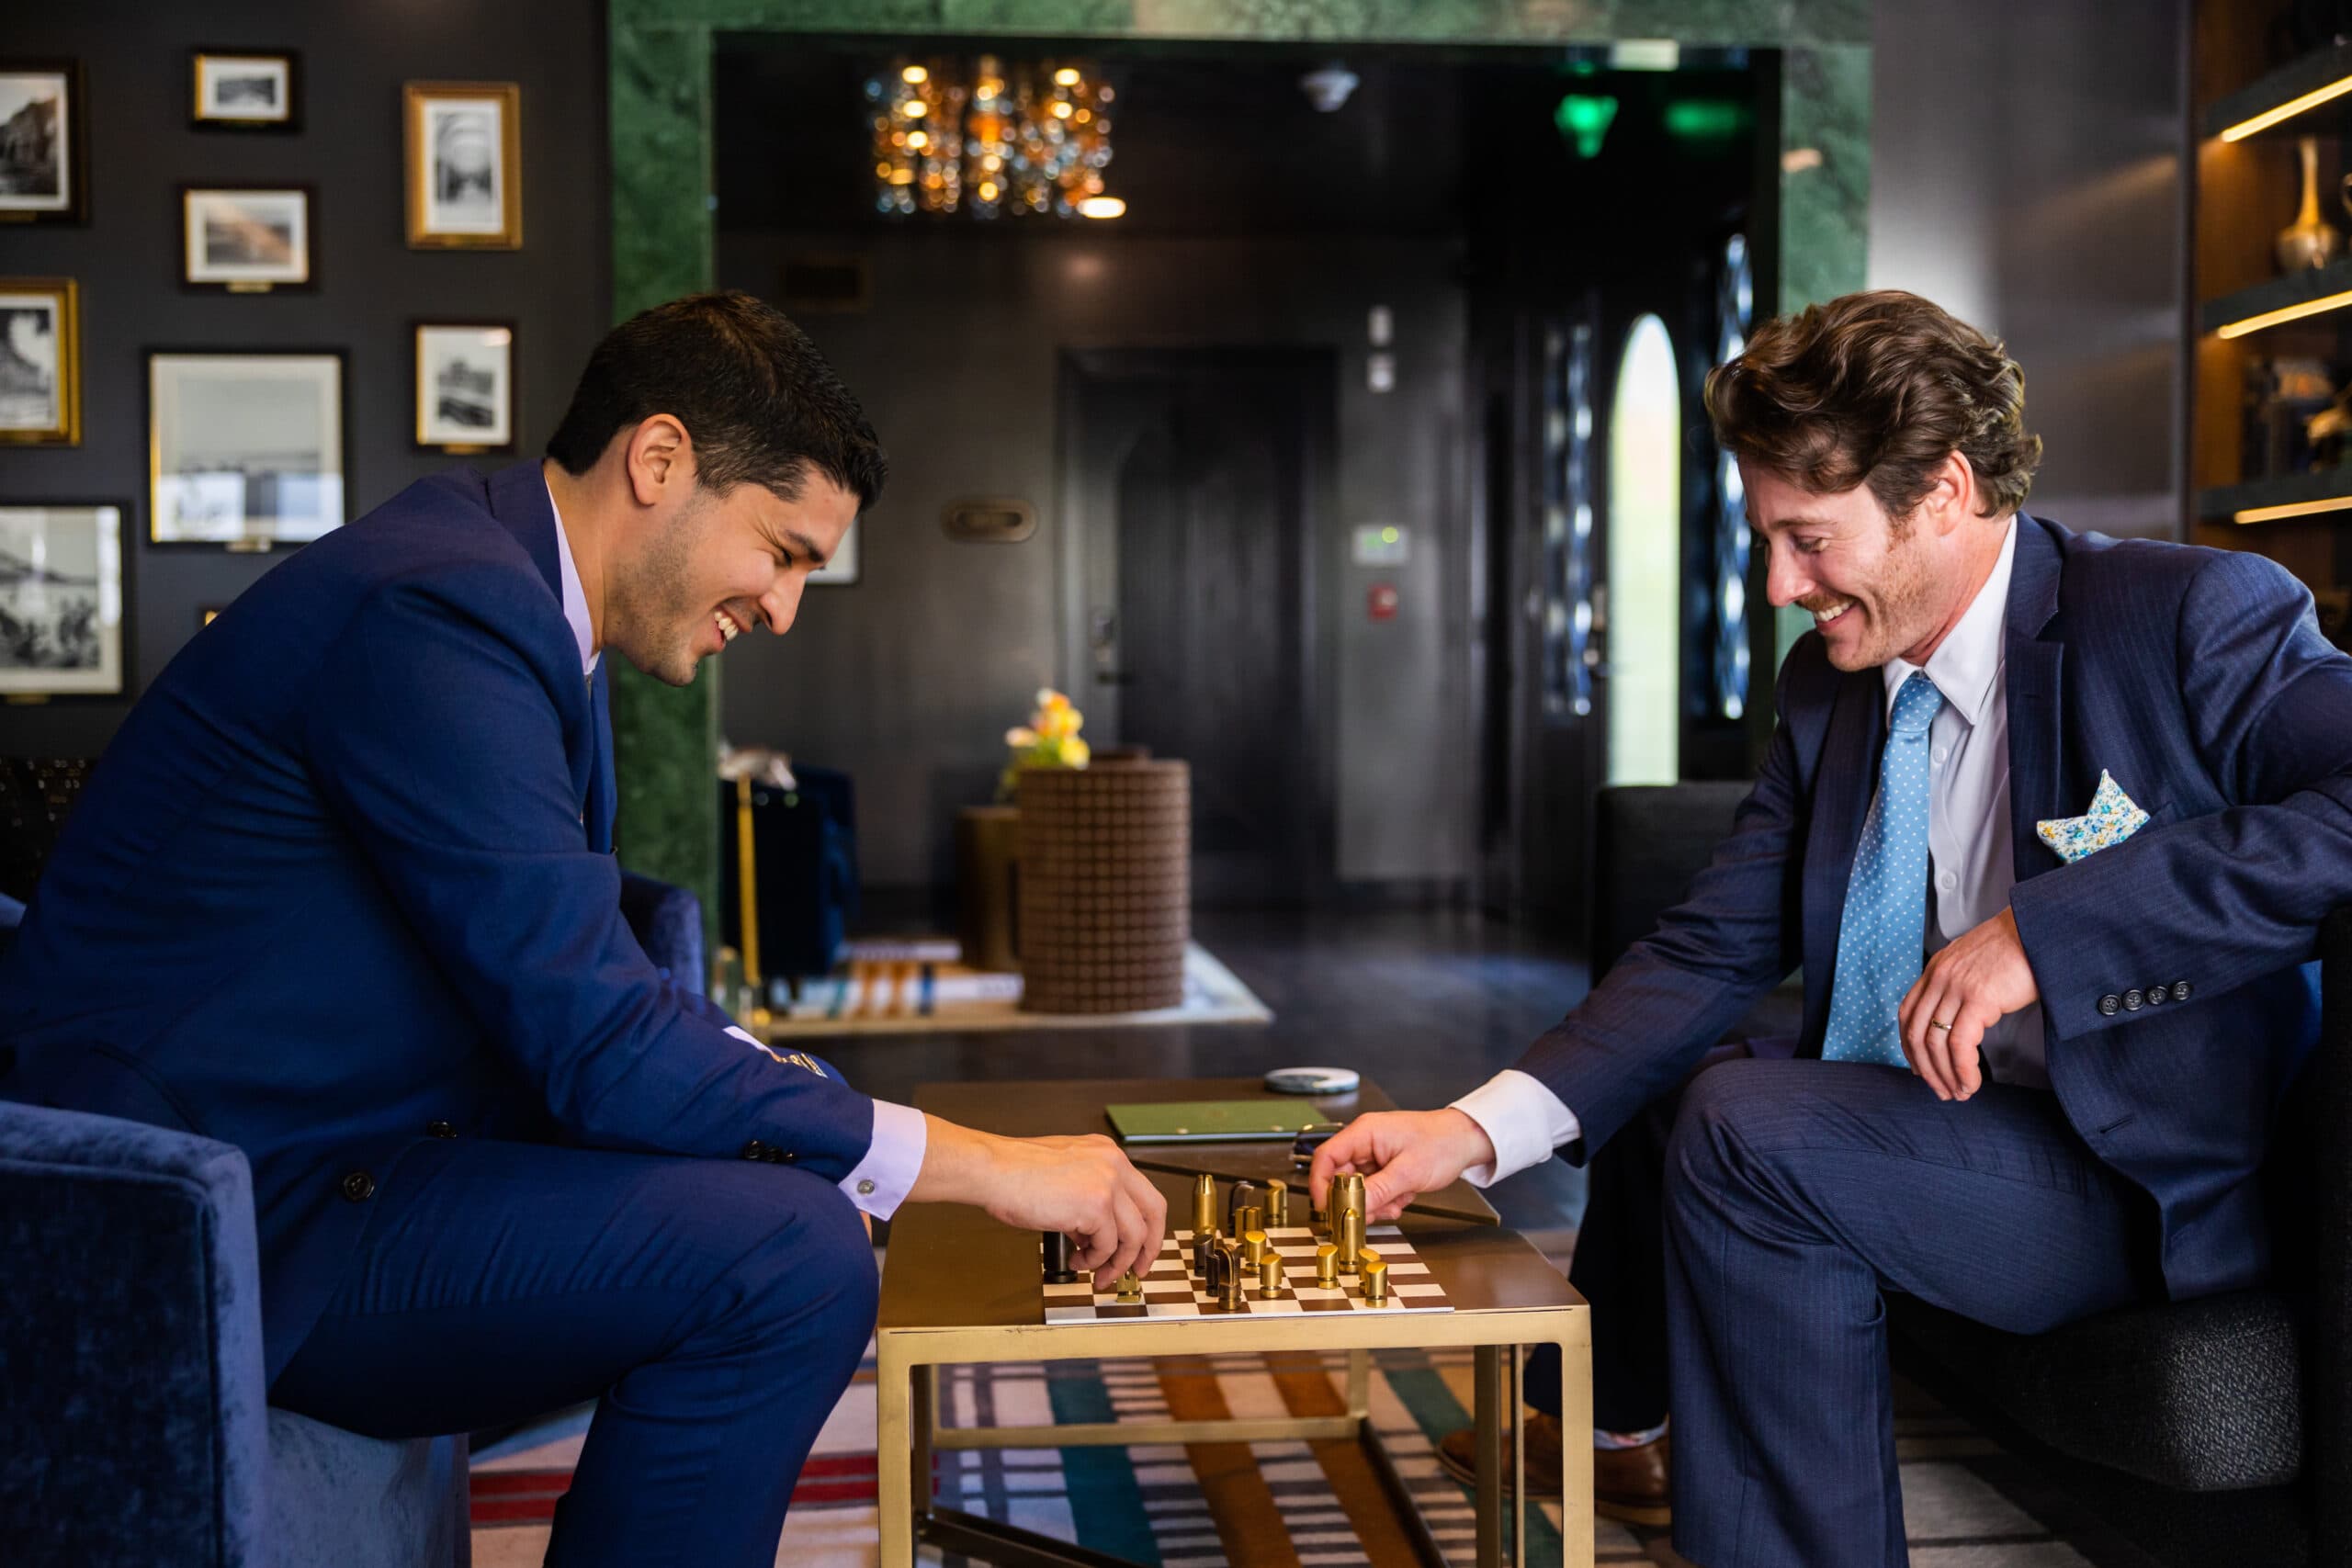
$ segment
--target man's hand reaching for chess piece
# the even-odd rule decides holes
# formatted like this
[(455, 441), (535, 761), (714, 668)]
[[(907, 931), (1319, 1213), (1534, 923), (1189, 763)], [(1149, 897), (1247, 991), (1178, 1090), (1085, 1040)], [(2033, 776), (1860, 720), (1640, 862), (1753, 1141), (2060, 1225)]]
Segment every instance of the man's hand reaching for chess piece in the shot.
[(1166, 1201), (1110, 1138), (1096, 1134), (1012, 1138), (985, 1134), (929, 1115), (922, 1168), (909, 1194), (910, 1201), (956, 1201), (980, 1207), (992, 1217), (1016, 1228), (1066, 1233), (1075, 1245), (1075, 1266), (1092, 1274), (1097, 1289), (1107, 1290), (1125, 1271), (1146, 1272), (1159, 1255), (1165, 1232)]
[(1324, 1143), (1314, 1157), (1308, 1179), (1316, 1207), (1328, 1208), (1329, 1186), (1336, 1176), (1354, 1172), (1364, 1176), (1368, 1224), (1392, 1222), (1419, 1195), (1447, 1187), (1468, 1169), (1490, 1165), (1497, 1159), (1493, 1144), (1476, 1121), (1461, 1111), (1450, 1108), (1433, 1111), (1374, 1112), (1363, 1114)]

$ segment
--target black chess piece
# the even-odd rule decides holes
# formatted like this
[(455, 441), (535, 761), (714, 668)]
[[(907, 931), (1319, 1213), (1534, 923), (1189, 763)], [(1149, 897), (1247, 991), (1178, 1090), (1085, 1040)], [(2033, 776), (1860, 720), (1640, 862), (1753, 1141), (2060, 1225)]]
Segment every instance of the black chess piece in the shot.
[(1265, 1199), (1263, 1186), (1253, 1180), (1236, 1180), (1231, 1187), (1227, 1203), (1227, 1223), (1224, 1230), (1227, 1236), (1238, 1237), (1244, 1229), (1238, 1223), (1240, 1211), (1246, 1207), (1255, 1206), (1262, 1208)]
[(1044, 1280), (1046, 1283), (1064, 1284), (1076, 1282), (1078, 1276), (1073, 1267), (1072, 1247), (1069, 1235), (1058, 1231), (1047, 1230), (1043, 1233)]

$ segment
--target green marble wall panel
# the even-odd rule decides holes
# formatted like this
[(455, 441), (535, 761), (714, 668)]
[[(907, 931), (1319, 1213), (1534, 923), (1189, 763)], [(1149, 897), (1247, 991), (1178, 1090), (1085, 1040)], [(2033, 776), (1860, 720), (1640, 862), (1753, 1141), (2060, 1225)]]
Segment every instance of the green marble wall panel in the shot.
[[(709, 205), (711, 35), (719, 30), (1287, 41), (1535, 44), (1671, 38), (1689, 44), (1783, 49), (1783, 150), (1816, 149), (1820, 164), (1782, 175), (1781, 309), (1861, 287), (1866, 264), (1870, 94), (1870, 0), (608, 0), (616, 318), (711, 285), (714, 230)], [(717, 739), (716, 671), (681, 692), (618, 669), (613, 686), (622, 858), (633, 868), (694, 887), (716, 921), (718, 825), (711, 781)], [(1778, 627), (1782, 652), (1809, 622), (1784, 613)]]

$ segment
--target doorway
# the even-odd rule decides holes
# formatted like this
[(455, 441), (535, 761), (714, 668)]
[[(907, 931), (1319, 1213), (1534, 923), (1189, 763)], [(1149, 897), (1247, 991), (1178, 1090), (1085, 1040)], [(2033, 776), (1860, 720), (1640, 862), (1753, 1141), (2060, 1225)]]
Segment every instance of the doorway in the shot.
[(1249, 348), (1070, 350), (1061, 356), (1059, 398), (1070, 581), (1082, 605), (1077, 700), (1099, 745), (1141, 746), (1191, 765), (1193, 902), (1207, 907), (1311, 902), (1329, 886), (1332, 862), (1328, 702), (1317, 701), (1321, 665), (1313, 545), (1331, 491), (1337, 363), (1328, 349)]

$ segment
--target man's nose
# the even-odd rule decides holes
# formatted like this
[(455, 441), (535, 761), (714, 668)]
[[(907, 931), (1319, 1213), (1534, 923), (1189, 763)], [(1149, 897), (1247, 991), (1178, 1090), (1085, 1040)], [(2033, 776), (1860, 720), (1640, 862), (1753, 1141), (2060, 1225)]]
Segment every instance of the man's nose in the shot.
[(796, 616), (804, 578), (797, 572), (785, 574), (758, 602), (769, 631), (779, 636), (788, 630)]
[(1802, 570), (1792, 550), (1773, 547), (1768, 558), (1767, 595), (1769, 602), (1777, 608), (1790, 605), (1812, 592), (1815, 585)]

